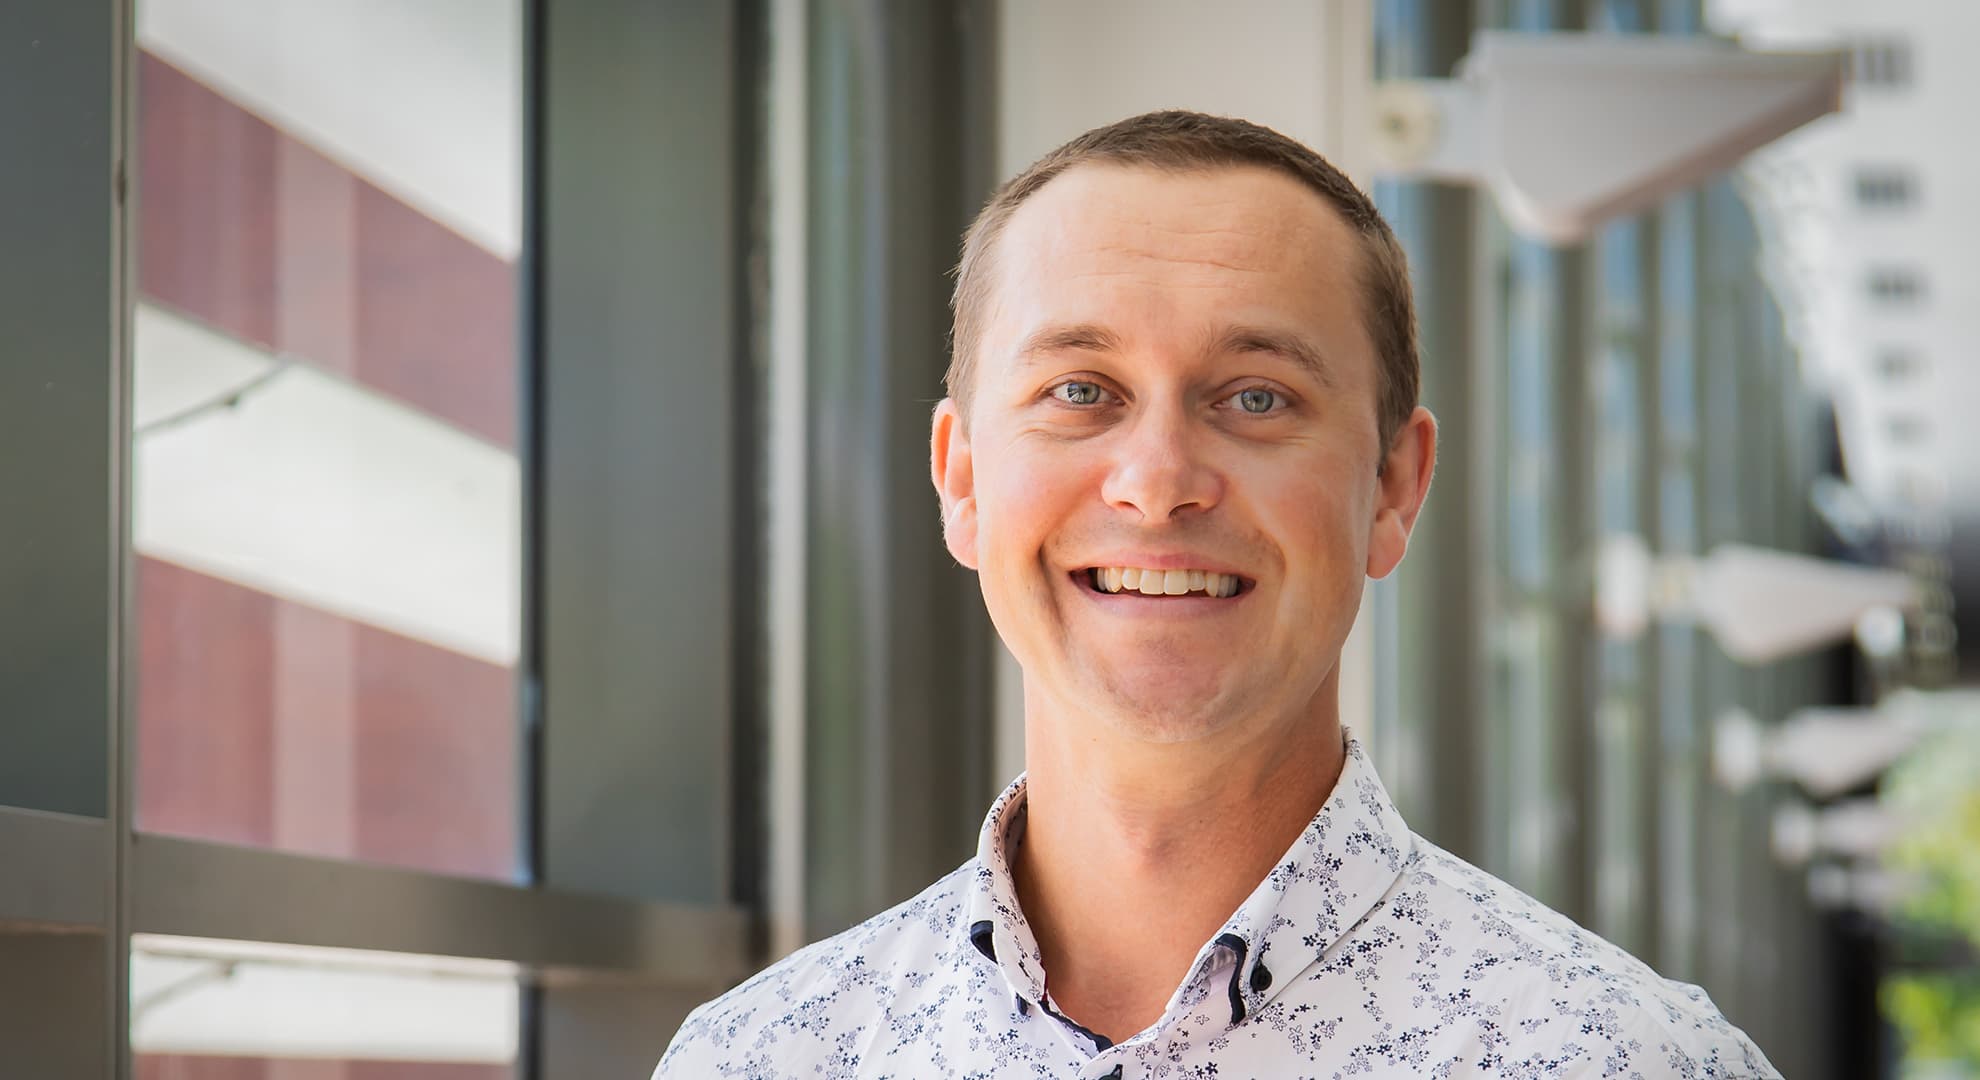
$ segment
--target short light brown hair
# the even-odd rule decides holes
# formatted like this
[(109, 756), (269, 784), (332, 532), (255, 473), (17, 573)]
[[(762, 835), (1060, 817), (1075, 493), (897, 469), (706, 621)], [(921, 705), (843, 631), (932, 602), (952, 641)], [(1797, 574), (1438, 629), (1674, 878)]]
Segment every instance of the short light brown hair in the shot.
[(1017, 208), (1056, 176), (1079, 164), (1108, 163), (1177, 172), (1246, 166), (1266, 167), (1293, 177), (1323, 197), (1361, 239), (1363, 254), (1356, 272), (1363, 292), (1365, 329), (1378, 357), (1378, 428), (1384, 457), (1418, 401), (1420, 372), (1414, 305), (1405, 252), (1367, 195), (1320, 154), (1278, 132), (1244, 120), (1175, 110), (1146, 113), (1094, 129), (1055, 149), (999, 188), (966, 231), (952, 299), (952, 356), (944, 385), (965, 416), (991, 288), (993, 246)]

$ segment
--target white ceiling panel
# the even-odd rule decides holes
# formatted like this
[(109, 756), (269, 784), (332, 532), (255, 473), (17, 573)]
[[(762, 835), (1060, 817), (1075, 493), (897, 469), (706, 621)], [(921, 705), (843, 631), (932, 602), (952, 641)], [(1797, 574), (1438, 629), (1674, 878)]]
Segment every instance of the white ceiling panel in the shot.
[(188, 320), (142, 305), (136, 325), (137, 398), (133, 408), (141, 423), (134, 447), (134, 544), (138, 552), (501, 665), (512, 665), (518, 650), (520, 586), (520, 471), (514, 455), (396, 401), (302, 363), (285, 364)]

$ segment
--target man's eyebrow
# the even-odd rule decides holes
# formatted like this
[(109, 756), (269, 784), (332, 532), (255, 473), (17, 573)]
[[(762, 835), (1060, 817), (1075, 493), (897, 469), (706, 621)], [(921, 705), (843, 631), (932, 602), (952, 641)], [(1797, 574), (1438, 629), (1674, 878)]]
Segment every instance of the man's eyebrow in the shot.
[[(1264, 352), (1280, 356), (1306, 371), (1324, 386), (1332, 388), (1335, 384), (1331, 368), (1320, 351), (1296, 334), (1255, 327), (1232, 327), (1219, 337), (1214, 348), (1215, 353)], [(1109, 329), (1093, 324), (1043, 326), (1026, 337), (1020, 345), (1017, 355), (1021, 364), (1035, 360), (1046, 354), (1068, 350), (1119, 352), (1122, 347), (1120, 338)]]
[(1078, 350), (1104, 352), (1119, 351), (1121, 344), (1119, 337), (1105, 328), (1091, 324), (1053, 325), (1040, 328), (1026, 337), (1020, 345), (1017, 354), (1020, 361), (1028, 361), (1048, 353), (1069, 350)]
[(1331, 388), (1335, 386), (1332, 370), (1324, 355), (1307, 341), (1295, 334), (1254, 327), (1235, 327), (1225, 332), (1217, 344), (1217, 352), (1263, 352), (1276, 354), (1305, 370), (1324, 386)]

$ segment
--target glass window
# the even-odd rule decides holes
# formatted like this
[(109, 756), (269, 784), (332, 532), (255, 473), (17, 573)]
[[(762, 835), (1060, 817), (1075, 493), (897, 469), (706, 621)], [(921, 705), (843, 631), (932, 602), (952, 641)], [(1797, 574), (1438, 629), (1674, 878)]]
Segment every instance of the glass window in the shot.
[(495, 962), (134, 934), (130, 966), (132, 1074), (140, 1080), (506, 1080), (513, 1076), (520, 1028), (517, 971), (513, 965)]
[(1922, 275), (1910, 268), (1905, 267), (1885, 266), (1872, 269), (1866, 277), (1866, 287), (1869, 294), (1875, 301), (1893, 305), (1911, 303), (1920, 299), (1926, 289)]
[(1851, 78), (1858, 85), (1885, 87), (1898, 87), (1908, 85), (1913, 79), (1912, 54), (1908, 41), (1899, 37), (1874, 37), (1857, 40), (1852, 50)]
[(520, 0), (445, 5), (141, 0), (138, 6), (138, 176), (133, 467), (137, 729), (136, 826), (143, 830), (507, 880), (518, 872), (518, 745), (514, 672), (520, 632), (520, 470), (518, 466), (517, 258), (520, 245)]
[(1921, 374), (1924, 366), (1923, 357), (1913, 350), (1906, 348), (1893, 346), (1882, 348), (1876, 352), (1874, 362), (1876, 373), (1882, 379), (1893, 382), (1910, 380)]
[(1912, 174), (1907, 170), (1896, 167), (1863, 167), (1858, 170), (1855, 177), (1855, 195), (1859, 204), (1868, 209), (1890, 209), (1908, 204), (1913, 200), (1915, 192)]
[(1885, 428), (1888, 436), (1892, 442), (1908, 447), (1927, 441), (1931, 433), (1930, 422), (1926, 417), (1914, 412), (1903, 412), (1890, 414), (1885, 419)]

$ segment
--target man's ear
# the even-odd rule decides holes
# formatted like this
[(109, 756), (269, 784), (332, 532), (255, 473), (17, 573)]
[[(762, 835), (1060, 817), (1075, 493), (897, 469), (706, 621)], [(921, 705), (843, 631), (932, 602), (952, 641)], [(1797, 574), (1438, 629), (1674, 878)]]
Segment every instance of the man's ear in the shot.
[(1419, 405), (1401, 428), (1388, 448), (1377, 483), (1376, 502), (1369, 538), (1366, 574), (1381, 579), (1393, 571), (1405, 554), (1408, 538), (1428, 493), (1436, 461), (1437, 427), (1433, 414)]
[(971, 448), (958, 406), (952, 398), (944, 398), (934, 410), (931, 438), (931, 478), (941, 503), (946, 547), (958, 563), (973, 570), (977, 568), (976, 534), (977, 526)]

